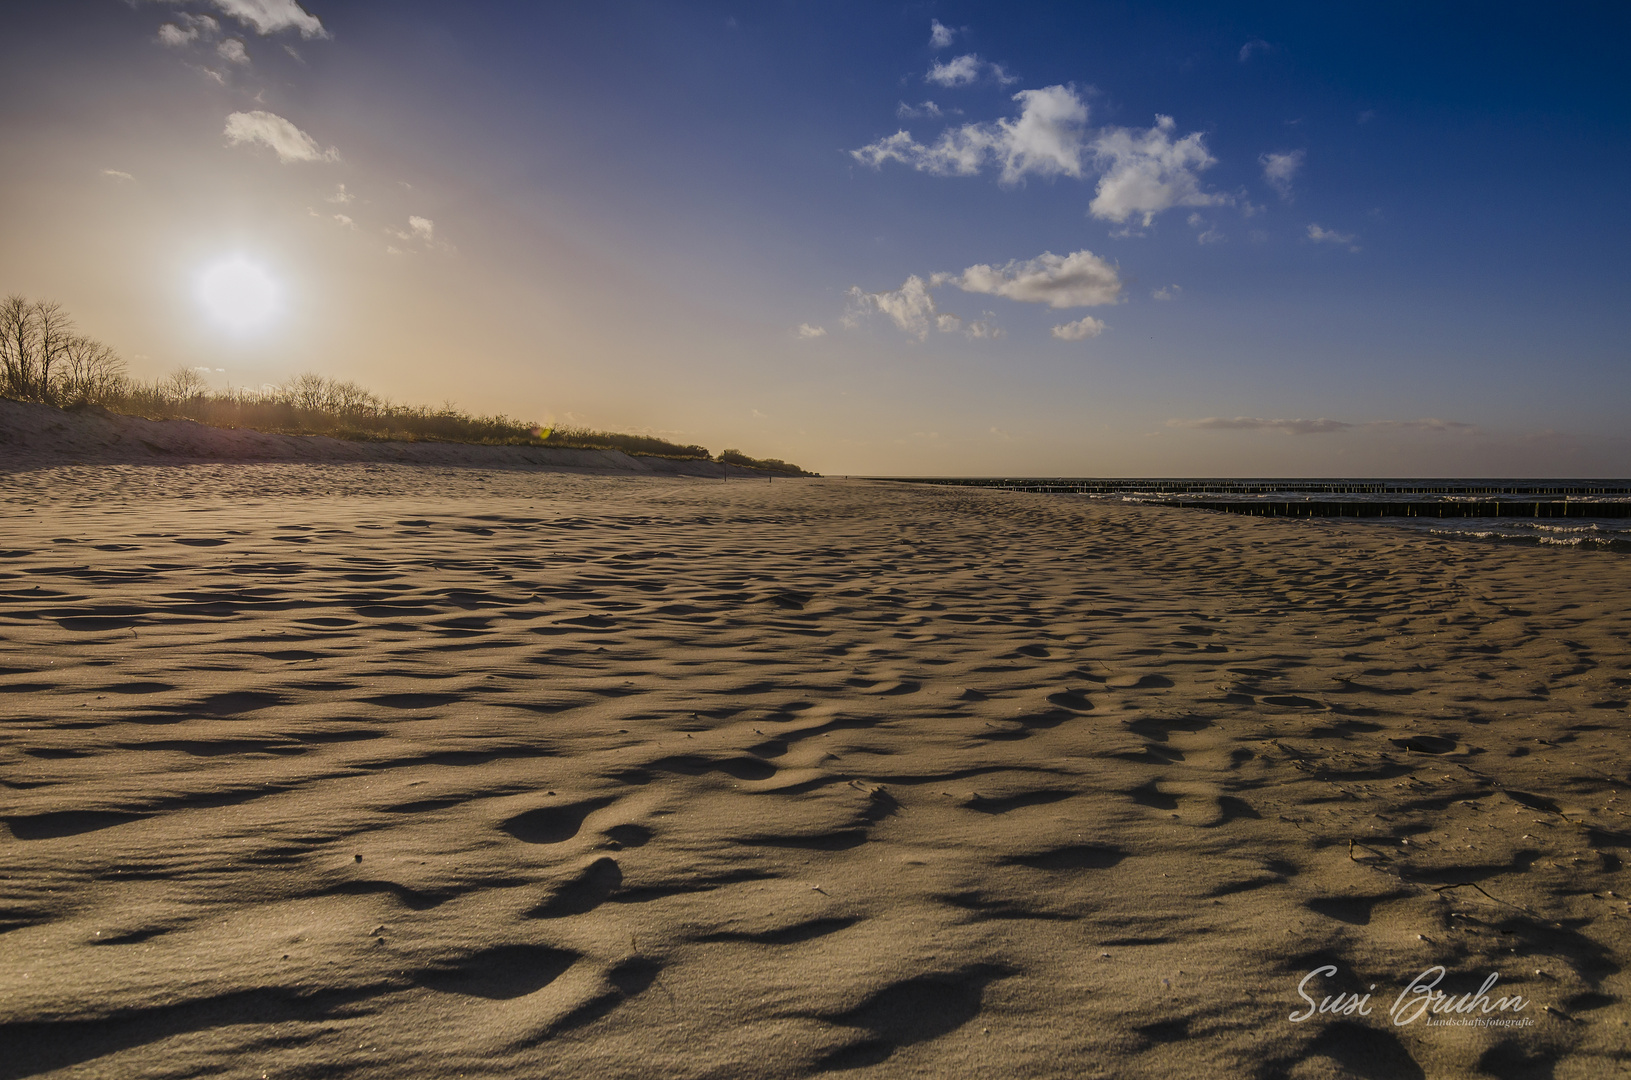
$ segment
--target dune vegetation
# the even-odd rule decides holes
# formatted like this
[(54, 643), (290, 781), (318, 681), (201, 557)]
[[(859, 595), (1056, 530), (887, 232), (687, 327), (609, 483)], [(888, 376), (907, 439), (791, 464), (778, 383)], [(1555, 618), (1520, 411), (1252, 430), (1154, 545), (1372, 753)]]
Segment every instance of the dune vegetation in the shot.
[(356, 440), (426, 441), (618, 450), (629, 454), (689, 460), (706, 460), (790, 475), (814, 475), (779, 459), (755, 459), (731, 448), (716, 456), (702, 445), (678, 443), (658, 437), (543, 424), (501, 415), (473, 415), (448, 402), (439, 407), (396, 403), (354, 383), (307, 371), (279, 384), (254, 388), (212, 389), (200, 370), (183, 366), (149, 382), (133, 378), (115, 349), (78, 332), (73, 319), (60, 304), (12, 295), (0, 302), (0, 396), (70, 409), (94, 408), (154, 420), (189, 420), (215, 427)]

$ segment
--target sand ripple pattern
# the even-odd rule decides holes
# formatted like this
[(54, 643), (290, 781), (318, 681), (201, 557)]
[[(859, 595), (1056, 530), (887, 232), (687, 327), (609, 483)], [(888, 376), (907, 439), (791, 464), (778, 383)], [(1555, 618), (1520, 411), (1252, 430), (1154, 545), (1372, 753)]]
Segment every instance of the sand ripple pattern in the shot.
[[(1482, 547), (1337, 523), (1263, 520), (1010, 493), (827, 481), (751, 484), (372, 465), (68, 467), (0, 475), (0, 971), (0, 1080), (35, 1075), (798, 1077), (860, 1071), (873, 1076), (1363, 1077), (1608, 1075), (1626, 1065), (1628, 903), (1631, 580), (1612, 554)], [(1536, 1003), (1525, 1031), (1392, 1029), (1383, 1017), (1288, 1024), (1301, 975), (1324, 963), (1395, 989), (1435, 962), (1475, 986), (1489, 970)]]

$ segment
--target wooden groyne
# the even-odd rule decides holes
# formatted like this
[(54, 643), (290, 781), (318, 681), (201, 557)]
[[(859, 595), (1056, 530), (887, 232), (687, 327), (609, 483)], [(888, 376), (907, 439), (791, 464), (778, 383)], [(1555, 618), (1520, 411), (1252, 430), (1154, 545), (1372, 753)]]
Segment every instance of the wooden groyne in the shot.
[(1575, 500), (1501, 500), (1485, 501), (1455, 500), (1424, 501), (1224, 500), (1159, 499), (1150, 501), (1156, 504), (1260, 516), (1317, 517), (1524, 518), (1631, 518), (1631, 502), (1610, 502)]
[(1119, 495), (1130, 501), (1258, 516), (1297, 517), (1544, 518), (1631, 518), (1631, 480), (1396, 480), (1204, 479), (998, 478), (891, 478), (901, 482), (973, 487), (1042, 494)]

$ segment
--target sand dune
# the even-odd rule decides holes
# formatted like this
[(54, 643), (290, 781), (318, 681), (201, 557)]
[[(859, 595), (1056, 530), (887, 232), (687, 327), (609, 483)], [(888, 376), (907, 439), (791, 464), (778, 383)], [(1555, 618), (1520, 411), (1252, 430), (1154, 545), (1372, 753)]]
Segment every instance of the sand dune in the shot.
[[(1621, 555), (1455, 543), (1354, 524), (1254, 519), (1050, 496), (828, 481), (757, 484), (369, 464), (65, 467), (0, 474), (0, 815), (9, 831), (0, 888), (0, 1076), (797, 1077), (826, 1073), (937, 1077), (1591, 1077), (1627, 1068), (1628, 806), (1631, 580)], [(1527, 1028), (1393, 1026), (1384, 1012), (1412, 976), (1441, 963), (1456, 994), (1499, 972), (1501, 989), (1533, 999)], [(1301, 978), (1324, 963), (1340, 969), (1321, 993), (1377, 987), (1377, 1015), (1290, 1022)]]
[[(29, 465), (39, 469), (58, 464), (188, 463), (194, 461), (292, 461), (318, 463), (363, 462), (505, 468), (527, 468), (577, 472), (726, 478), (727, 467), (716, 462), (629, 455), (621, 451), (550, 447), (483, 445), (449, 442), (350, 441), (321, 436), (282, 435), (247, 429), (224, 429), (185, 420), (156, 421), (112, 413), (100, 408), (62, 410), (49, 406), (0, 398), (0, 454), (7, 466)], [(768, 475), (752, 469), (731, 465), (729, 475)]]

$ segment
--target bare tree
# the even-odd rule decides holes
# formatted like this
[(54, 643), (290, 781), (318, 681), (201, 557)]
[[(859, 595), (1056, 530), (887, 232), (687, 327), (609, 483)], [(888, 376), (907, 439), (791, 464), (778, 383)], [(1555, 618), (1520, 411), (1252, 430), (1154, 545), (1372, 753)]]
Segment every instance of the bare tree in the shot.
[(382, 403), (379, 398), (355, 382), (330, 380), (327, 387), (329, 408), (347, 414), (371, 413), (377, 411)]
[(280, 388), (280, 394), (288, 404), (298, 409), (313, 411), (325, 411), (329, 406), (331, 394), (329, 380), (317, 373), (307, 372), (295, 376)]
[(33, 395), (37, 401), (52, 401), (54, 386), (54, 373), (65, 360), (69, 344), (75, 337), (73, 320), (59, 302), (41, 300), (33, 302), (32, 309), (34, 318), (36, 349), (36, 377), (32, 382)]
[(33, 306), (25, 297), (13, 294), (0, 301), (0, 380), (4, 381), (0, 389), (6, 396), (22, 399), (30, 398), (36, 364), (36, 324)]
[(158, 388), (163, 396), (173, 402), (180, 403), (202, 396), (208, 390), (208, 385), (201, 373), (191, 367), (179, 366), (160, 381)]
[(125, 381), (123, 360), (109, 346), (83, 335), (72, 335), (68, 341), (53, 393), (59, 402), (102, 402), (115, 395)]

